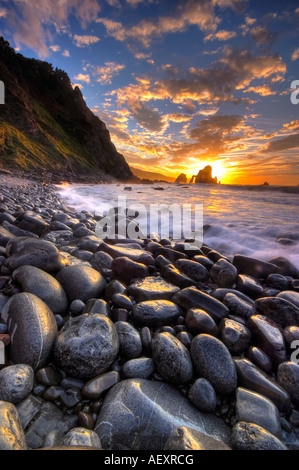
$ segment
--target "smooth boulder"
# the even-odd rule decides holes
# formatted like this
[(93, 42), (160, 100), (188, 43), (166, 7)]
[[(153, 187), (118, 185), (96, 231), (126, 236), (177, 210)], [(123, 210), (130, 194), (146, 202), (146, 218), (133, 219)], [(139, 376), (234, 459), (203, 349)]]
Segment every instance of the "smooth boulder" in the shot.
[(64, 267), (58, 274), (56, 279), (63, 287), (70, 302), (76, 299), (81, 299), (84, 303), (90, 299), (100, 297), (104, 291), (107, 284), (103, 276), (96, 270), (86, 265), (79, 265), (81, 264)]
[(43, 366), (48, 362), (57, 333), (57, 326), (55, 318), (52, 312), (46, 304), (40, 299), (34, 295), (29, 293), (18, 293), (11, 297), (4, 307), (1, 315), (2, 319), (8, 326), (8, 332), (11, 336), (10, 351), (11, 358), (15, 363), (28, 364), (35, 370)]

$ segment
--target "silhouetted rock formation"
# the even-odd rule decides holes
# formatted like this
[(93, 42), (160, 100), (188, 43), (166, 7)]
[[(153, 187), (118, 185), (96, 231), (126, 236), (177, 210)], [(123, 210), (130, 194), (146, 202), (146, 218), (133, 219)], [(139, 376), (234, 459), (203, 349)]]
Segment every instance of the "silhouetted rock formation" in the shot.
[(196, 175), (192, 176), (190, 183), (194, 183), (217, 184), (218, 182), (217, 177), (212, 178), (212, 167), (209, 165), (203, 169), (198, 172), (197, 177)]
[(176, 180), (175, 183), (182, 184), (186, 184), (187, 182), (187, 178), (186, 174), (183, 173), (179, 175)]

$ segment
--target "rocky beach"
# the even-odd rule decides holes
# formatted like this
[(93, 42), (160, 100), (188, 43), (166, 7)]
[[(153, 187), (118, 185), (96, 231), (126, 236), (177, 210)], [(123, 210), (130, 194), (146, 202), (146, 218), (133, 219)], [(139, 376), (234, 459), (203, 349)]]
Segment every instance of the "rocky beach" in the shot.
[(206, 244), (194, 251), (185, 249), (184, 243), (160, 238), (141, 240), (100, 240), (95, 234), (95, 228), (101, 217), (85, 210), (77, 211), (60, 198), (54, 185), (2, 175), (0, 182), (0, 333), (3, 357), (0, 373), (0, 450), (58, 449), (149, 450), (169, 451), (189, 450), (299, 450), (299, 364), (299, 275), (298, 270), (287, 258), (277, 257), (264, 261), (237, 254), (231, 260)]

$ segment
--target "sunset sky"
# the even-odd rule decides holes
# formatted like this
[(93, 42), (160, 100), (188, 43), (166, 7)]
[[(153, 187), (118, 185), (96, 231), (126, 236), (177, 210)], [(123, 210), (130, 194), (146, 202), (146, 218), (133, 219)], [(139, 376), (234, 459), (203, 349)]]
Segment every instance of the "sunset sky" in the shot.
[(130, 165), (136, 168), (177, 176), (183, 172), (190, 177), (207, 164), (212, 164), (214, 176), (218, 176), (222, 183), (245, 184), (299, 184), (299, 106), (291, 103), (291, 83), (299, 78), (299, 1), (212, 0), (0, 0), (0, 34), (25, 56), (46, 60), (69, 74), (72, 82), (80, 87), (87, 104), (107, 125), (113, 141)]

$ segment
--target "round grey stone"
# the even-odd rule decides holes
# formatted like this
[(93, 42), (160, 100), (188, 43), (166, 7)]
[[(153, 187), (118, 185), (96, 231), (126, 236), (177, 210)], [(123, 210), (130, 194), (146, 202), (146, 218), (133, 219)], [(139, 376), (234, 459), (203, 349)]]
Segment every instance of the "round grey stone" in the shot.
[(119, 351), (121, 355), (128, 359), (132, 359), (137, 358), (141, 355), (142, 351), (142, 343), (140, 335), (138, 331), (129, 323), (123, 321), (119, 321), (114, 324), (117, 331), (119, 340)]
[(218, 339), (209, 335), (203, 334), (195, 337), (192, 341), (190, 350), (191, 356), (196, 372), (202, 377), (206, 378), (213, 386), (218, 394), (229, 394), (237, 387), (237, 375), (235, 366), (231, 356), (226, 346)]
[(102, 447), (100, 439), (98, 435), (94, 431), (86, 429), (87, 428), (78, 427), (70, 430), (66, 435), (63, 440), (62, 445), (65, 446), (82, 446), (95, 447), (101, 449)]
[(205, 378), (201, 378), (196, 380), (189, 390), (188, 395), (190, 402), (200, 410), (207, 413), (213, 412), (215, 410), (217, 403), (217, 396), (215, 390), (208, 380), (204, 379)]
[(58, 334), (54, 347), (54, 356), (57, 363), (63, 370), (73, 377), (83, 378), (91, 378), (106, 371), (116, 357), (118, 352), (119, 346), (118, 334), (114, 325), (109, 318), (103, 315), (93, 314), (94, 315), (84, 314), (75, 318), (71, 318)]
[(96, 270), (86, 265), (79, 264), (65, 267), (57, 274), (57, 279), (64, 289), (70, 302), (76, 299), (79, 299), (85, 302), (92, 298), (97, 298), (101, 296), (106, 286), (106, 282), (103, 276)]
[(0, 400), (6, 401), (15, 404), (20, 402), (28, 396), (31, 392), (33, 388), (34, 384), (34, 372), (31, 366), (26, 364), (18, 364), (6, 367), (0, 371)]

